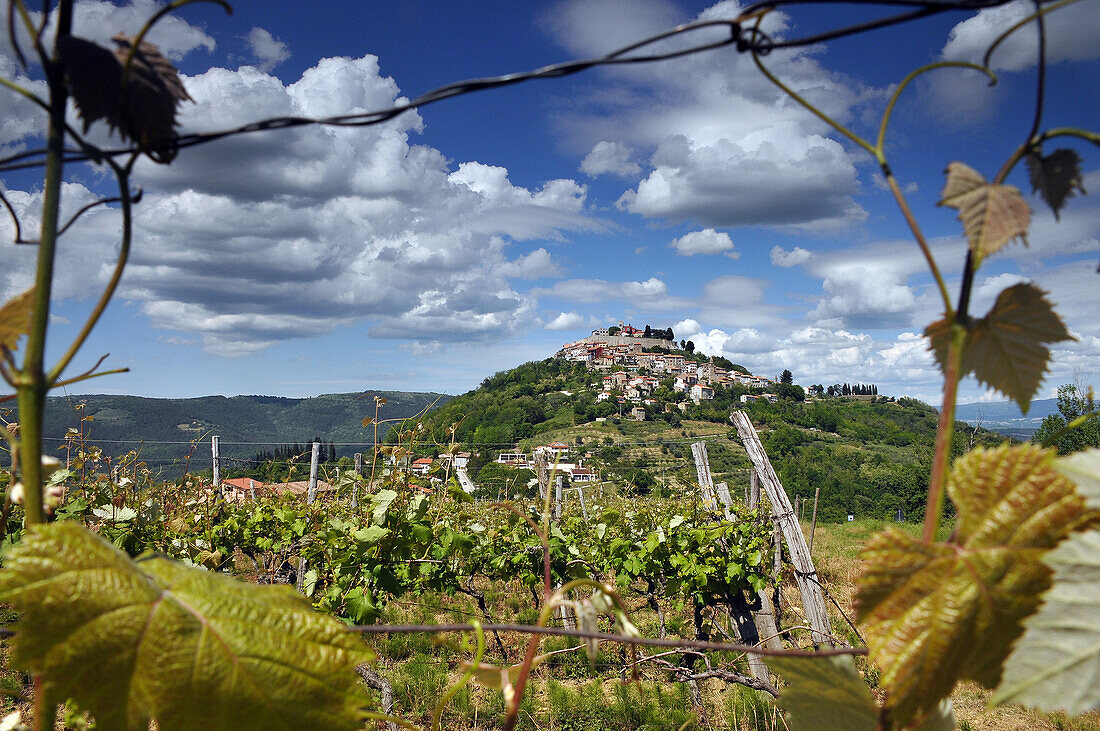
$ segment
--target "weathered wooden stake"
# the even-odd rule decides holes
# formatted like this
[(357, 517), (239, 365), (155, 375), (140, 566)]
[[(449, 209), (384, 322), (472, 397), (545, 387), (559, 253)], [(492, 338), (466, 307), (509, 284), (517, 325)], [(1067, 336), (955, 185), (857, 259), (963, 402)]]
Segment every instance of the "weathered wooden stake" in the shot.
[(730, 416), (733, 422), (772, 505), (775, 520), (782, 531), (790, 551), (796, 580), (800, 590), (807, 619), (812, 629), (811, 635), (814, 644), (828, 644), (831, 631), (824, 600), (809, 550), (786, 493), (768, 459), (757, 433), (747, 415), (741, 411), (736, 411)]
[(705, 442), (693, 442), (691, 447), (695, 462), (704, 510), (711, 511), (717, 511), (718, 507), (717, 499), (710, 471)]
[(755, 509), (758, 507), (760, 500), (760, 490), (758, 474), (755, 469), (752, 469), (750, 473), (750, 490), (748, 504), (749, 509)]
[(354, 509), (358, 507), (359, 478), (362, 476), (362, 453), (354, 453), (354, 471), (356, 479), (353, 482), (353, 486), (351, 502), (351, 507)]
[(563, 490), (563, 481), (561, 475), (557, 475), (555, 478), (553, 515), (555, 520), (560, 520), (561, 516), (564, 499)]
[[(310, 476), (307, 497), (307, 505), (311, 505), (315, 501), (317, 486), (317, 476), (319, 461), (320, 442), (313, 442), (312, 446)], [(300, 557), (298, 566), (296, 586), (299, 593), (303, 592), (307, 566), (307, 562), (304, 557)]]
[(315, 501), (317, 489), (317, 477), (319, 464), (320, 442), (313, 442), (312, 446), (310, 472), (307, 497), (307, 504), (311, 504)]
[(580, 504), (583, 518), (587, 525), (589, 520), (584, 497), (583, 487), (578, 485), (576, 489), (578, 494)]
[(219, 436), (213, 435), (211, 438), (212, 460), (212, 471), (213, 473), (212, 482), (215, 495), (219, 495), (221, 479), (220, 472)]

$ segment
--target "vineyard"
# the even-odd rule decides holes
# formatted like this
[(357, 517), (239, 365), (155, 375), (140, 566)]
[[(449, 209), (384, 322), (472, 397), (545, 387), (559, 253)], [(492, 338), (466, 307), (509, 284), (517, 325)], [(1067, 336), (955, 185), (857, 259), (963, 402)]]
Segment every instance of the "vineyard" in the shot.
[[(0, 188), (14, 243), (35, 248), (34, 284), (0, 306), (0, 371), (19, 410), (2, 414), (7, 491), (1, 514), (5, 716), (0, 728), (208, 729), (504, 728), (697, 728), (945, 731), (990, 720), (966, 707), (977, 698), (1007, 711), (1016, 727), (1096, 728), (1100, 677), (1100, 448), (1083, 443), (1098, 417), (1092, 392), (1044, 437), (1048, 445), (960, 440), (953, 414), (961, 380), (970, 376), (1027, 410), (1051, 367), (1051, 346), (1076, 339), (1045, 290), (981, 268), (1032, 228), (1031, 207), (1007, 178), (1020, 169), (1056, 218), (1070, 197), (1085, 193), (1082, 153), (1100, 144), (1100, 133), (1073, 126), (1045, 126), (1048, 16), (1074, 3), (1035, 1), (989, 45), (981, 61), (937, 60), (886, 86), (878, 130), (835, 116), (783, 80), (768, 56), (943, 13), (1005, 6), (1005, 0), (907, 3), (897, 15), (871, 16), (815, 34), (789, 36), (772, 0), (670, 29), (600, 57), (449, 84), (381, 109), (319, 117), (283, 116), (200, 133), (177, 134), (177, 106), (191, 99), (172, 63), (145, 39), (151, 28), (193, 0), (158, 7), (134, 36), (116, 35), (114, 52), (79, 35), (73, 0), (46, 3), (44, 14), (9, 0), (7, 33), (16, 74), (2, 84), (40, 115), (43, 148), (3, 152), (0, 174), (42, 173), (41, 210), (18, 209)], [(314, 442), (305, 494), (257, 495), (224, 489), (214, 438), (211, 480), (184, 460), (181, 477), (165, 482), (131, 453), (109, 466), (78, 427), (61, 462), (46, 445), (46, 393), (126, 369), (69, 370), (117, 291), (135, 239), (136, 173), (222, 139), (292, 128), (371, 127), (457, 95), (606, 66), (641, 65), (722, 49), (750, 60), (756, 74), (874, 163), (929, 273), (927, 297), (942, 313), (923, 333), (943, 380), (939, 414), (868, 411), (896, 448), (910, 446), (909, 426), (935, 420), (935, 434), (918, 466), (881, 463), (858, 475), (867, 483), (906, 480), (896, 508), (919, 514), (923, 524), (843, 525), (825, 533), (821, 570), (814, 563), (815, 520), (807, 532), (780, 476), (800, 480), (804, 506), (815, 482), (838, 477), (819, 463), (835, 452), (813, 451), (795, 471), (781, 465), (802, 444), (802, 430), (778, 425), (779, 413), (696, 404), (692, 415), (723, 424), (726, 474), (750, 466), (747, 492), (711, 472), (706, 438), (691, 442), (692, 480), (684, 443), (666, 458), (680, 474), (659, 491), (614, 443), (604, 444), (613, 479), (564, 500), (555, 457), (534, 464), (535, 496), (509, 489), (478, 503), (449, 472), (437, 483), (415, 479), (421, 449), (456, 462), (464, 440), (515, 442), (575, 425), (590, 409), (561, 403), (552, 415), (506, 373), (486, 381), (515, 391), (481, 395), (494, 408), (463, 414), (458, 398), (436, 413), (385, 423), (380, 395), (359, 423), (374, 434), (369, 464), (334, 470), (327, 490), (317, 484), (320, 442)], [(963, 236), (942, 245), (925, 234), (889, 161), (888, 128), (900, 98), (918, 78), (967, 70), (996, 82), (993, 52), (1023, 29), (1036, 32), (1034, 109), (1025, 135), (989, 141), (1004, 148), (1004, 162), (991, 178), (960, 160), (948, 163), (938, 205), (956, 211)], [(78, 264), (59, 255), (58, 241), (79, 218), (99, 206), (117, 216), (118, 253), (102, 291), (68, 346), (46, 348), (55, 276)], [(60, 203), (85, 164), (118, 190), (69, 213)], [(851, 427), (823, 406), (799, 413), (807, 433)], [(87, 132), (100, 121), (117, 133), (122, 147), (101, 148)], [(985, 315), (971, 311), (986, 284), (997, 290)], [(961, 262), (957, 278), (943, 275), (940, 260)], [(175, 427), (203, 429), (197, 418)]]

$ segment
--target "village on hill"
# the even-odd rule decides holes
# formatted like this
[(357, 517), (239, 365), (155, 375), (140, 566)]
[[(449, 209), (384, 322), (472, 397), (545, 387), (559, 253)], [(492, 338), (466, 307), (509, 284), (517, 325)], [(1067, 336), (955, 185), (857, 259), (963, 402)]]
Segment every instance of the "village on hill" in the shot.
[[(603, 378), (604, 389), (597, 398), (601, 401), (612, 398), (615, 391), (622, 392), (622, 400), (651, 406), (657, 403), (648, 397), (657, 389), (662, 378), (673, 378), (672, 390), (688, 395), (694, 403), (714, 399), (714, 387), (727, 388), (736, 384), (755, 389), (767, 389), (775, 384), (774, 380), (723, 367), (704, 357), (695, 357), (693, 352), (671, 352), (677, 347), (670, 330), (652, 330), (648, 325), (643, 331), (621, 322), (617, 327), (593, 330), (591, 335), (562, 347), (554, 357), (585, 364), (589, 369), (613, 371)], [(764, 398), (775, 401), (775, 393), (742, 394), (742, 403)]]

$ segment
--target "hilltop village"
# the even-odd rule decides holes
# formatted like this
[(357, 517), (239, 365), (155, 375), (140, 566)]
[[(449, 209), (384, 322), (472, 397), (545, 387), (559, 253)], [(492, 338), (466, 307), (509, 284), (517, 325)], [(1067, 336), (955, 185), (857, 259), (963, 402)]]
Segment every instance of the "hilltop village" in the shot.
[[(565, 360), (584, 363), (590, 370), (611, 371), (603, 380), (603, 390), (597, 397), (597, 401), (609, 400), (620, 392), (619, 400), (653, 406), (657, 402), (650, 398), (663, 379), (672, 379), (671, 387), (673, 391), (686, 394), (696, 404), (713, 399), (716, 387), (727, 388), (737, 384), (754, 389), (767, 390), (776, 384), (774, 380), (750, 374), (729, 364), (720, 364), (724, 359), (695, 355), (693, 345), (684, 342), (685, 351), (673, 352), (677, 347), (670, 330), (640, 330), (628, 324), (621, 323), (617, 327), (593, 330), (591, 335), (575, 342), (564, 345), (554, 356)], [(762, 397), (773, 402), (777, 397), (773, 393), (742, 394), (740, 401), (744, 404)]]

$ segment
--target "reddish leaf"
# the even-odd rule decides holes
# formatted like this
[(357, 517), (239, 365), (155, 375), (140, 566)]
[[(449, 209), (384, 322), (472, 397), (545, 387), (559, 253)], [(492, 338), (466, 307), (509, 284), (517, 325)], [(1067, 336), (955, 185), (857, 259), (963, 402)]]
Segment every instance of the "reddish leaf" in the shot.
[(946, 183), (940, 204), (957, 209), (972, 251), (979, 260), (997, 251), (1014, 238), (1025, 238), (1030, 221), (1030, 210), (1017, 188), (1007, 185), (990, 185), (981, 174), (961, 162), (953, 162), (948, 166)]

